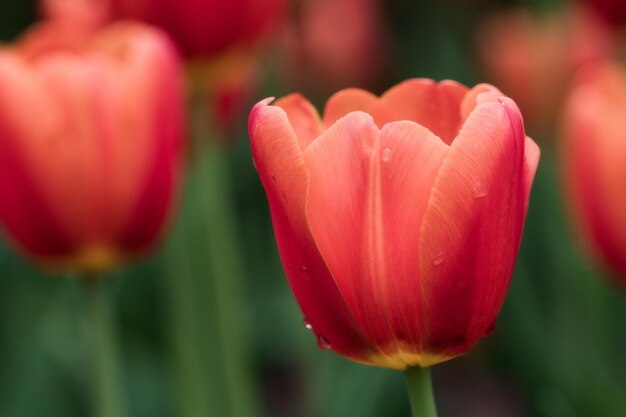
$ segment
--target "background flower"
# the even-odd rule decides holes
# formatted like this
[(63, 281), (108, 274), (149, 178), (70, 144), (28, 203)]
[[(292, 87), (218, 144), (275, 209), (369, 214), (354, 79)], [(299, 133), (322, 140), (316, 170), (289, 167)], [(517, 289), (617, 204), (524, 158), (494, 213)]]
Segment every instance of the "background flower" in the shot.
[(172, 46), (162, 34), (140, 25), (119, 24), (81, 41), (64, 32), (57, 32), (53, 24), (35, 27), (15, 48), (0, 52), (0, 170), (0, 219), (14, 242), (24, 251), (41, 262), (72, 270), (93, 272), (108, 268), (125, 259), (136, 255), (153, 245), (170, 213), (178, 182), (183, 129), (180, 64)]

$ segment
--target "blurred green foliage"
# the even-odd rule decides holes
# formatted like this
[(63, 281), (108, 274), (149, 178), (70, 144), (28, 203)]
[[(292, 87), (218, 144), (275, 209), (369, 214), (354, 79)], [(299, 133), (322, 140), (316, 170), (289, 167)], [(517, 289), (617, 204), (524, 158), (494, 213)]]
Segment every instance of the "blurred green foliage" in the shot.
[[(154, 256), (111, 277), (108, 284), (115, 293), (123, 356), (123, 387), (133, 416), (164, 417), (178, 415), (185, 406), (202, 408), (216, 417), (228, 416), (228, 383), (210, 375), (225, 375), (227, 360), (249, 360), (249, 366), (234, 373), (246, 381), (251, 376), (262, 411), (257, 414), (275, 417), (407, 416), (410, 412), (401, 373), (357, 365), (317, 348), (314, 337), (303, 327), (301, 315), (284, 278), (275, 245), (265, 196), (251, 162), (244, 115), (234, 141), (221, 155), (219, 174), (210, 166), (191, 169), (178, 220), (168, 242)], [(554, 137), (541, 137), (542, 159), (533, 190), (524, 238), (514, 280), (494, 335), (480, 343), (470, 354), (434, 368), (435, 386), (441, 416), (621, 417), (626, 411), (626, 296), (610, 287), (605, 276), (582, 256), (567, 223), (559, 180)], [(2, 245), (0, 253), (0, 416), (23, 417), (85, 416), (90, 414), (90, 373), (85, 336), (85, 305), (80, 280), (45, 276)], [(471, 35), (477, 17), (491, 6), (488, 1), (411, 2), (399, 0), (387, 3), (387, 17), (392, 39), (391, 71), (382, 89), (412, 76), (455, 79), (470, 85), (480, 80), (473, 70)], [(0, 40), (9, 41), (36, 17), (33, 2), (5, 1), (0, 6)], [(242, 278), (226, 291), (233, 298), (216, 300), (219, 256), (215, 256), (215, 241), (231, 238), (223, 243), (234, 251), (237, 258), (229, 261)], [(291, 89), (272, 76), (257, 96), (282, 95)], [(181, 379), (201, 379), (210, 392), (189, 392), (176, 387)], [(179, 335), (196, 338), (205, 351), (188, 353)], [(214, 209), (231, 216), (226, 225), (209, 220)], [(207, 360), (197, 369), (180, 358), (202, 355)], [(228, 206), (219, 208), (205, 198), (222, 194)], [(220, 336), (246, 345), (237, 347), (220, 345)], [(219, 315), (227, 327), (217, 328), (212, 316)], [(535, 8), (551, 5), (537, 0), (532, 2)], [(319, 105), (326, 97), (313, 97)], [(235, 235), (225, 235), (231, 227)]]

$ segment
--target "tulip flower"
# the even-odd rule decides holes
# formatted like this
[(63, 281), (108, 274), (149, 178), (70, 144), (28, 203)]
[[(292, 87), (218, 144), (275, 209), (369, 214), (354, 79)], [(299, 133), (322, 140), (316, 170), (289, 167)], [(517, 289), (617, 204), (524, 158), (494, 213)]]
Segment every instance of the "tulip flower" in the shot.
[(601, 60), (611, 55), (613, 50), (613, 36), (604, 23), (586, 9), (573, 7), (544, 16), (535, 16), (524, 10), (516, 10), (494, 15), (479, 26), (476, 41), (479, 65), (486, 78), (501, 88), (503, 92), (513, 98), (520, 107), (527, 123), (536, 130), (551, 130), (560, 110), (570, 79), (577, 69)]
[(520, 242), (532, 182), (540, 152), (535, 143), (525, 136), (521, 115), (515, 103), (488, 84), (469, 89), (451, 80), (438, 83), (423, 78), (400, 83), (379, 97), (360, 89), (342, 90), (328, 100), (322, 118), (305, 98), (295, 93), (270, 104), (272, 99), (263, 100), (253, 108), (248, 124), (254, 161), (268, 198), (279, 252), (289, 282), (309, 326), (317, 336), (319, 345), (357, 362), (395, 369), (436, 364), (467, 352), (479, 339), (492, 332), (510, 282)]
[(248, 45), (271, 32), (281, 20), (286, 8), (286, 0), (166, 0), (148, 1), (126, 0), (41, 0), (41, 9), (45, 17), (57, 20), (69, 20), (75, 23), (90, 25), (95, 22), (102, 22), (118, 19), (136, 19), (155, 25), (166, 31), (174, 40), (184, 54), (191, 57), (205, 57), (219, 54), (234, 46)]
[(29, 257), (44, 265), (86, 273), (98, 273), (144, 252), (155, 244), (170, 214), (177, 189), (182, 138), (182, 94), (179, 60), (172, 45), (162, 33), (143, 25), (132, 23), (118, 23), (84, 40), (65, 44), (66, 37), (53, 38), (54, 31), (47, 25), (36, 28), (17, 45), (0, 51), (0, 219), (11, 242)]
[(586, 70), (579, 77), (568, 98), (564, 112), (563, 125), (563, 176), (573, 216), (588, 249), (607, 266), (622, 277), (626, 277), (626, 163), (626, 142), (624, 134), (626, 123), (624, 115), (626, 111), (626, 70), (616, 64), (607, 62)]
[(582, 0), (582, 2), (588, 5), (592, 9), (596, 11), (601, 17), (614, 26), (624, 26), (626, 23), (626, 3), (622, 0)]
[[(322, 87), (333, 88), (357, 85), (368, 85), (379, 79), (383, 69), (385, 35), (378, 2), (374, 0), (304, 0), (301, 5), (299, 19), (291, 24), (285, 35), (286, 71), (289, 76), (297, 77), (304, 83), (310, 84), (312, 80)], [(337, 36), (337, 27), (341, 27), (341, 35)]]
[(58, 23), (67, 24), (77, 30), (82, 30), (89, 32), (96, 30), (103, 25), (109, 22), (112, 15), (111, 4), (111, 0), (44, 0), (39, 3), (41, 15)]

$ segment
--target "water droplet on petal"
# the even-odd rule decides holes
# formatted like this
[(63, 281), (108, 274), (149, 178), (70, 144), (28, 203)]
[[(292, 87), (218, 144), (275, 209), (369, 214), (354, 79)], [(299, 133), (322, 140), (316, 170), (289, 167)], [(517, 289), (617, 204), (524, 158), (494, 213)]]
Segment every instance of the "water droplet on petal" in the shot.
[(373, 149), (371, 145), (367, 144), (363, 144), (362, 148), (363, 156), (366, 159), (370, 159), (373, 153)]
[(484, 185), (480, 182), (476, 182), (474, 186), (472, 192), (474, 198), (478, 199), (487, 196), (488, 192)]
[(313, 330), (313, 326), (310, 324), (306, 318), (304, 318), (303, 322), (304, 326), (307, 330), (311, 330), (311, 331)]
[(320, 349), (324, 350), (328, 350), (331, 349), (331, 345), (327, 339), (321, 336), (318, 336), (317, 342)]
[(390, 161), (392, 156), (391, 153), (391, 149), (389, 148), (384, 148), (381, 153), (381, 158), (383, 162), (388, 162)]
[(304, 265), (301, 266), (301, 271), (304, 272), (308, 272), (308, 267)]
[(433, 264), (436, 266), (440, 265), (444, 260), (444, 253), (441, 251), (437, 253), (433, 259)]

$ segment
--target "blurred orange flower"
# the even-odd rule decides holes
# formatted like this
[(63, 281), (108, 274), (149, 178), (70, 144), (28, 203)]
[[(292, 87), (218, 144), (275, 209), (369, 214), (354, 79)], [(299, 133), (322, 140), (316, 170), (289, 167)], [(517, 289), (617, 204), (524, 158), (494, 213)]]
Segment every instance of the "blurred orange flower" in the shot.
[(492, 16), (480, 26), (476, 38), (479, 64), (488, 81), (500, 86), (503, 92), (513, 98), (520, 107), (528, 124), (533, 128), (541, 130), (552, 129), (559, 112), (570, 79), (575, 70), (585, 65), (605, 58), (612, 54), (613, 44), (611, 32), (592, 14), (581, 8), (569, 8), (553, 14), (540, 17), (531, 15), (527, 10), (516, 10)]
[(303, 0), (301, 4), (299, 16), (288, 28), (285, 39), (287, 68), (289, 75), (297, 81), (312, 83), (333, 91), (340, 88), (369, 85), (381, 75), (384, 60), (384, 29), (378, 2), (374, 0)]
[(563, 156), (564, 178), (572, 212), (587, 246), (594, 254), (612, 269), (626, 279), (626, 88), (626, 70), (614, 63), (605, 62), (583, 72), (568, 97), (563, 120)]
[(492, 330), (508, 289), (518, 251), (532, 182), (540, 154), (537, 145), (525, 135), (521, 115), (515, 103), (490, 85), (479, 85), (470, 90), (456, 82), (419, 79), (403, 82), (378, 97), (361, 89), (341, 90), (328, 101), (322, 118), (305, 98), (294, 93), (271, 104), (271, 98), (258, 103), (251, 112), (249, 126), (253, 158), (268, 197), (278, 248), (289, 282), (310, 327), (317, 334), (319, 345), (361, 363), (398, 369), (416, 365), (428, 366), (462, 354)]
[[(173, 46), (160, 32), (140, 24), (120, 23), (81, 41), (67, 32), (55, 30), (54, 24), (45, 24), (35, 28), (17, 45), (0, 51), (0, 219), (13, 243), (29, 256), (46, 265), (85, 272), (98, 272), (142, 252), (154, 244), (170, 214), (178, 182), (182, 135), (182, 93), (179, 62)], [(73, 39), (72, 44), (63, 44), (67, 38)]]
[(41, 14), (47, 18), (61, 24), (66, 24), (70, 26), (75, 30), (84, 30), (88, 32), (94, 31), (111, 20), (112, 14), (112, 8), (111, 0), (41, 0), (39, 4)]

